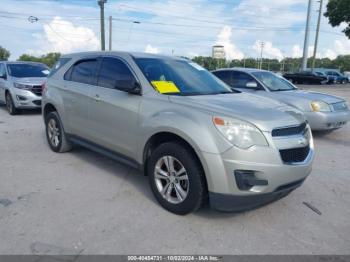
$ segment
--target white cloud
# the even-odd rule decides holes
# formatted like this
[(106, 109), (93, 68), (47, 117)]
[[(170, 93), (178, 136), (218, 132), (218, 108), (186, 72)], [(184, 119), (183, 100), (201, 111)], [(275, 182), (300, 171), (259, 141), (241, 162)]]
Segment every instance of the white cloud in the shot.
[(147, 46), (145, 48), (145, 52), (148, 53), (156, 54), (160, 53), (159, 49), (157, 47), (153, 47), (149, 44), (147, 44)]
[(217, 39), (216, 44), (218, 44), (224, 46), (225, 53), (226, 57), (226, 59), (230, 60), (235, 59), (241, 59), (245, 56), (244, 55), (235, 45), (232, 41), (231, 39), (232, 35), (232, 28), (229, 26), (224, 26), (220, 32), (217, 36)]
[[(299, 45), (295, 44), (297, 45), (293, 45), (292, 50), (292, 52), (291, 56), (294, 58), (299, 58), (303, 56), (303, 48)], [(313, 56), (314, 46), (309, 45), (311, 46), (308, 47), (308, 56), (309, 58)], [(321, 54), (317, 53), (317, 57), (318, 56)]]
[(41, 55), (50, 52), (71, 53), (69, 52), (87, 51), (100, 50), (100, 43), (95, 34), (93, 30), (87, 27), (83, 26), (75, 26), (72, 22), (64, 20), (58, 16), (55, 17), (48, 23), (43, 24), (44, 33), (33, 33), (32, 36), (35, 40), (35, 48), (29, 48), (25, 51), (33, 55)]
[[(121, 1), (109, 1), (106, 12), (116, 18), (127, 20), (139, 20), (141, 24), (135, 24), (119, 21), (114, 22), (113, 46), (115, 50), (136, 51), (144, 51), (149, 43), (151, 48), (170, 55), (174, 49), (176, 55), (192, 56), (197, 55), (211, 56), (211, 48), (214, 43), (219, 40), (225, 43), (225, 48), (229, 58), (254, 57), (260, 57), (260, 52), (252, 48), (257, 39), (272, 43), (271, 48), (276, 48), (282, 52), (284, 56), (301, 56), (304, 38), (305, 16), (307, 5), (307, 0), (263, 0), (212, 1), (204, 0), (180, 1), (169, 0), (165, 1), (119, 0)], [(30, 50), (34, 54), (41, 54), (54, 51), (70, 52), (99, 49), (99, 21), (98, 5), (82, 1), (41, 1), (39, 9), (36, 0), (17, 1), (15, 6), (12, 0), (1, 0), (1, 9), (5, 12), (23, 13), (24, 20), (1, 18), (1, 22), (10, 26), (0, 27), (0, 35), (6, 36), (2, 44), (11, 51), (13, 59)], [(341, 31), (346, 24), (334, 28), (329, 25), (327, 18), (322, 17), (318, 53), (318, 57), (333, 57), (340, 54), (350, 54), (349, 41)], [(42, 21), (36, 23), (27, 23), (25, 14), (38, 16)], [(316, 23), (317, 15), (313, 13), (313, 29), (310, 35), (310, 45), (314, 40), (314, 28)], [(264, 57), (280, 57), (280, 53), (268, 52), (264, 48)], [(313, 0), (313, 10), (318, 9), (318, 3)], [(52, 18), (57, 16), (62, 16), (59, 21)], [(231, 25), (228, 30), (223, 28), (224, 25)], [(48, 25), (52, 27), (60, 36), (53, 32)], [(299, 49), (293, 48), (296, 44)], [(176, 24), (181, 26), (168, 25)]]
[(75, 26), (72, 22), (64, 20), (59, 17), (55, 17), (51, 22), (43, 25), (44, 29), (44, 37), (50, 46), (49, 50), (63, 53), (67, 53), (77, 51), (98, 50), (100, 47), (99, 41), (96, 36), (93, 30), (87, 27), (81, 26)]
[[(344, 55), (349, 54), (350, 50), (350, 40), (344, 39), (340, 39), (342, 40), (336, 40), (333, 42), (333, 46), (325, 48), (320, 48), (319, 46), (317, 52), (316, 57), (319, 58), (325, 58), (334, 59), (339, 55)], [(301, 46), (296, 44), (297, 45), (293, 45), (292, 50), (292, 56), (293, 58), (297, 58), (302, 57), (303, 53), (303, 48), (302, 50)], [(309, 58), (313, 56), (314, 49), (314, 45), (310, 45), (308, 49), (308, 56)]]
[(332, 51), (334, 50), (328, 49), (327, 49), (324, 54), (324, 56), (332, 60), (336, 58), (337, 56), (336, 52)]
[(301, 45), (293, 45), (292, 50), (292, 57), (294, 58), (298, 58), (302, 57), (303, 53), (303, 51), (300, 46)]
[(188, 56), (191, 58), (198, 56), (199, 56), (199, 54), (195, 52), (190, 52), (192, 51), (188, 52)]
[(334, 47), (334, 48), (337, 52), (339, 54), (349, 54), (350, 50), (350, 40), (335, 40)]
[[(281, 50), (276, 47), (273, 46), (272, 42), (268, 41), (264, 41), (263, 53), (263, 57), (271, 58), (275, 58), (279, 60), (283, 59), (284, 56), (283, 55)], [(259, 40), (257, 40), (254, 44), (252, 48), (254, 50), (258, 53), (260, 54), (261, 50), (261, 41)]]

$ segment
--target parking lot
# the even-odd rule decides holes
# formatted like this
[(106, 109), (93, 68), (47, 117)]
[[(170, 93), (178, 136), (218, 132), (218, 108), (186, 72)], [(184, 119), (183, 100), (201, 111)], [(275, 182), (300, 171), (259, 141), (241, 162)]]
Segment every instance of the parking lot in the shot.
[[(285, 198), (269, 205), (252, 211), (241, 213), (220, 213), (206, 207), (195, 213), (187, 216), (177, 216), (166, 211), (157, 204), (149, 188), (147, 178), (137, 171), (83, 148), (77, 148), (70, 153), (60, 154), (53, 153), (47, 146), (42, 118), (39, 112), (29, 112), (16, 116), (9, 116), (4, 106), (0, 107), (0, 254), (7, 254), (199, 254), (350, 254), (350, 124), (332, 133), (314, 133), (316, 154), (312, 173), (302, 186)], [(336, 86), (303, 86), (302, 88), (324, 92), (340, 96), (350, 101), (350, 85)], [(309, 203), (316, 211), (306, 206), (303, 202)]]

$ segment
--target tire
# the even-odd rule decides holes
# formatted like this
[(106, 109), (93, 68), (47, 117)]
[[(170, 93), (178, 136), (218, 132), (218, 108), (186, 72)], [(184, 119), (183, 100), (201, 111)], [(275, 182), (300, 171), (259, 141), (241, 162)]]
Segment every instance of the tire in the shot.
[(5, 96), (6, 103), (6, 107), (9, 114), (11, 115), (15, 115), (19, 113), (19, 111), (15, 106), (11, 95), (8, 91)]
[(66, 152), (71, 150), (72, 148), (72, 144), (67, 138), (62, 125), (61, 121), (57, 112), (52, 112), (47, 115), (45, 119), (46, 135), (48, 143), (52, 151), (60, 153)]
[[(207, 202), (208, 196), (208, 192), (203, 170), (198, 160), (190, 149), (180, 143), (172, 142), (169, 142), (162, 144), (154, 150), (147, 162), (147, 172), (151, 189), (155, 197), (162, 207), (171, 212), (180, 215), (186, 215), (199, 209), (203, 204)], [(172, 164), (173, 168), (166, 168)], [(167, 172), (171, 169), (176, 172)], [(156, 175), (156, 170), (161, 170)]]

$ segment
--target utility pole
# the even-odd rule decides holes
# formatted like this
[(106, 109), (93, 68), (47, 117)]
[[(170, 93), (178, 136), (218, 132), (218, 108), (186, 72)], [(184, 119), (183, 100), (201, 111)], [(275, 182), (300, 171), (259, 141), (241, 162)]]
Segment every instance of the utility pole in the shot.
[(100, 16), (101, 32), (101, 50), (104, 51), (105, 49), (105, 32), (104, 15), (104, 4), (108, 1), (106, 0), (98, 0), (98, 4), (100, 7)]
[(113, 20), (112, 16), (109, 16), (109, 51), (113, 50), (112, 49), (112, 18)]
[(318, 11), (319, 11), (317, 24), (315, 40), (313, 56), (312, 65), (312, 71), (314, 70), (315, 64), (316, 54), (317, 50), (318, 40), (320, 26), (320, 22), (322, 14), (322, 8), (323, 0), (318, 1), (320, 2), (320, 6)]
[(309, 37), (309, 28), (311, 13), (312, 0), (309, 0), (308, 4), (307, 15), (306, 26), (305, 30), (304, 47), (303, 52), (302, 69), (303, 71), (306, 70), (307, 66), (308, 53)]
[(260, 44), (261, 49), (260, 58), (260, 69), (262, 69), (263, 57), (263, 50), (265, 43), (266, 42), (261, 41)]

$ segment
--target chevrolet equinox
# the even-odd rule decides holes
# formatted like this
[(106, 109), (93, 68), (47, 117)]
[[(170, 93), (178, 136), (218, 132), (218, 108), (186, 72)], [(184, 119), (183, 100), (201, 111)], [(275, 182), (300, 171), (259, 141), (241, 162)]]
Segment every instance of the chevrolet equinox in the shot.
[(194, 211), (207, 202), (215, 209), (225, 211), (239, 211), (255, 208), (283, 197), (302, 184), (310, 172), (313, 158), (313, 141), (309, 125), (300, 111), (274, 100), (232, 90), (227, 85), (200, 66), (187, 59), (140, 53), (114, 52), (88, 52), (62, 56), (50, 73), (43, 91), (43, 115), (48, 143), (51, 149), (56, 152), (65, 152), (71, 150), (73, 144), (80, 145), (142, 170), (148, 176), (151, 189), (158, 202), (166, 209), (174, 213), (183, 215)]

